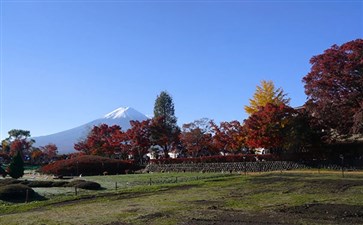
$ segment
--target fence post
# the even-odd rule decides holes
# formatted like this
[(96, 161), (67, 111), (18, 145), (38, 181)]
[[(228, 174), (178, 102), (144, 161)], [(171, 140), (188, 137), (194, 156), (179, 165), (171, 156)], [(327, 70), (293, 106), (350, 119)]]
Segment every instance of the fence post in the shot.
[(152, 179), (150, 177), (149, 182), (150, 187), (152, 184)]
[(175, 181), (176, 181), (177, 184), (178, 182), (178, 178), (177, 176)]
[(118, 187), (117, 185), (117, 182), (115, 182), (115, 187), (116, 191)]
[(75, 187), (75, 195), (77, 196), (78, 195), (78, 191), (76, 185)]
[(342, 154), (339, 156), (341, 160), (341, 168), (342, 176), (344, 179), (344, 155)]

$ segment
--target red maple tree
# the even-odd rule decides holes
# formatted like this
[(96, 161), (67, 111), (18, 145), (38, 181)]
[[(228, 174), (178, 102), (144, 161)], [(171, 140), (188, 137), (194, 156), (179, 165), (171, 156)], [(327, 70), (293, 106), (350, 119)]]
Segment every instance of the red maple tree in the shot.
[(163, 151), (164, 157), (164, 158), (168, 158), (169, 156), (168, 152), (176, 148), (179, 142), (179, 140), (180, 128), (178, 127), (165, 122), (165, 118), (164, 116), (160, 116), (152, 119), (150, 125), (150, 137), (153, 145), (156, 145), (161, 147)]
[(273, 149), (278, 149), (283, 147), (285, 143), (286, 129), (289, 125), (295, 111), (290, 107), (283, 104), (277, 105), (272, 104), (268, 103), (265, 107), (260, 107), (259, 111), (253, 114), (245, 121), (245, 125), (247, 133), (247, 145), (252, 148), (260, 148), (258, 147)]
[(245, 140), (246, 136), (244, 127), (239, 123), (241, 122), (234, 120), (236, 121), (226, 122), (221, 122), (219, 126), (217, 125), (213, 122), (211, 122), (211, 127), (214, 133), (213, 138), (213, 143), (215, 147), (224, 153), (238, 153), (245, 145)]
[(212, 122), (207, 119), (201, 119), (195, 121), (191, 123), (185, 124), (182, 127), (182, 131), (180, 135), (180, 139), (182, 144), (188, 155), (195, 157), (206, 155), (212, 155), (216, 154), (216, 148), (213, 146), (211, 128), (210, 123)]
[(322, 54), (312, 57), (310, 61), (312, 65), (311, 70), (303, 79), (305, 86), (305, 92), (308, 96), (308, 100), (306, 104), (308, 110), (312, 116), (316, 119), (317, 123), (326, 129), (334, 131), (341, 135), (350, 134), (363, 134), (363, 43), (363, 39), (358, 39), (346, 43), (340, 46), (334, 45)]
[(152, 144), (150, 138), (151, 132), (150, 128), (151, 120), (149, 119), (139, 122), (141, 121), (130, 121), (131, 127), (125, 134), (126, 138), (125, 139), (126, 144), (129, 146), (130, 152), (129, 152), (133, 157), (134, 160), (139, 162), (142, 163), (144, 155), (147, 154)]
[(120, 126), (117, 125), (109, 126), (106, 124), (102, 124), (99, 126), (94, 126), (89, 134), (86, 139), (75, 144), (74, 148), (79, 151), (86, 153), (84, 154), (104, 156), (110, 157), (116, 153), (121, 151), (121, 145), (124, 139), (124, 136)]
[(43, 146), (45, 147), (40, 147), (40, 148), (44, 154), (45, 157), (50, 160), (51, 159), (55, 157), (56, 157), (57, 153), (58, 153), (57, 149), (58, 149), (56, 145), (51, 143), (48, 143), (50, 144)]

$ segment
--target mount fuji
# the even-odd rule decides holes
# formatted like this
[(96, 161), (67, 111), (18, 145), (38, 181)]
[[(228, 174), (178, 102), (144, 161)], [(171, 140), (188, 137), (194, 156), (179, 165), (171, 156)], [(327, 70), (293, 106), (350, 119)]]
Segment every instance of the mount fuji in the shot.
[(131, 120), (143, 121), (149, 118), (145, 115), (130, 107), (121, 107), (105, 115), (104, 117), (97, 119), (85, 124), (68, 130), (53, 134), (44, 136), (34, 137), (32, 138), (36, 141), (34, 145), (36, 147), (40, 146), (44, 146), (50, 143), (55, 144), (58, 148), (58, 154), (65, 154), (75, 152), (74, 147), (73, 149), (74, 144), (87, 137), (88, 133), (90, 132), (93, 127), (102, 124), (106, 124), (110, 126), (115, 125), (119, 125), (122, 129), (124, 131), (128, 130), (131, 126), (129, 125)]

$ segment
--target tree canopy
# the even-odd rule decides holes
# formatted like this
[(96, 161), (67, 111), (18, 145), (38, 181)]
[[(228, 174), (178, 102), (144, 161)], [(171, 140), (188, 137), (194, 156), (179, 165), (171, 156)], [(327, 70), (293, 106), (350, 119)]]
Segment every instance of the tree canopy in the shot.
[(293, 117), (294, 110), (290, 107), (283, 104), (277, 105), (269, 103), (266, 106), (262, 107), (261, 106), (259, 111), (251, 115), (245, 122), (247, 133), (247, 144), (249, 147), (256, 148), (262, 147), (265, 148), (283, 148), (284, 144), (285, 144), (286, 130)]
[(155, 101), (154, 110), (154, 117), (151, 124), (151, 139), (154, 145), (158, 145), (163, 148), (164, 153), (164, 157), (169, 157), (168, 152), (173, 148), (175, 148), (179, 140), (180, 129), (177, 125), (177, 119), (175, 115), (174, 103), (172, 98), (167, 92), (163, 91), (157, 97)]
[(346, 43), (340, 46), (334, 45), (322, 54), (312, 57), (310, 61), (312, 65), (311, 70), (303, 79), (305, 86), (305, 92), (308, 96), (308, 100), (306, 106), (311, 115), (316, 119), (317, 123), (330, 130), (336, 132), (341, 135), (348, 134), (363, 134), (363, 39), (358, 39)]
[(163, 91), (157, 97), (155, 101), (154, 108), (154, 117), (163, 117), (166, 124), (172, 126), (176, 126), (177, 120), (177, 118), (175, 116), (175, 112), (173, 100), (172, 98), (167, 92)]
[(212, 124), (210, 120), (206, 118), (202, 118), (191, 123), (184, 124), (182, 127), (182, 131), (180, 135), (180, 138), (182, 142), (183, 146), (188, 154), (194, 157), (206, 155), (213, 155), (216, 149), (214, 148), (213, 143), (211, 131), (212, 131)]
[(286, 97), (286, 95), (283, 90), (284, 89), (280, 88), (276, 89), (274, 84), (272, 81), (268, 81), (262, 80), (261, 82), (261, 86), (257, 86), (255, 92), (253, 96), (249, 101), (250, 105), (249, 106), (245, 106), (245, 111), (249, 114), (251, 115), (259, 110), (260, 107), (264, 107), (267, 103), (278, 105), (283, 104), (288, 105), (290, 99)]
[(150, 137), (151, 133), (150, 128), (151, 120), (149, 119), (139, 122), (141, 121), (130, 121), (131, 127), (125, 134), (128, 137), (125, 140), (129, 146), (130, 152), (131, 153), (134, 160), (139, 162), (142, 163), (143, 161), (143, 156), (148, 153), (148, 151), (151, 146), (151, 142)]
[(86, 139), (75, 144), (73, 148), (77, 150), (87, 154), (103, 156), (109, 156), (113, 155), (121, 150), (121, 146), (123, 142), (124, 138), (123, 132), (121, 131), (121, 127), (117, 125), (109, 126), (106, 124), (102, 124), (99, 126), (94, 126), (90, 133), (88, 135)]
[(244, 146), (245, 148), (245, 138), (246, 136), (244, 127), (239, 123), (241, 122), (234, 120), (236, 121), (226, 122), (221, 122), (219, 126), (213, 122), (211, 122), (212, 129), (214, 134), (213, 137), (213, 143), (217, 149), (223, 152), (224, 153), (239, 153)]
[(2, 142), (2, 146), (4, 151), (12, 156), (14, 156), (15, 155), (17, 151), (21, 151), (22, 154), (27, 155), (28, 155), (30, 150), (32, 146), (35, 142), (33, 139), (30, 139), (30, 131), (18, 129), (13, 129), (8, 132), (9, 136), (4, 140)]
[(30, 137), (30, 131), (18, 129), (13, 129), (8, 132), (9, 136), (8, 138), (9, 140), (18, 139), (25, 139)]

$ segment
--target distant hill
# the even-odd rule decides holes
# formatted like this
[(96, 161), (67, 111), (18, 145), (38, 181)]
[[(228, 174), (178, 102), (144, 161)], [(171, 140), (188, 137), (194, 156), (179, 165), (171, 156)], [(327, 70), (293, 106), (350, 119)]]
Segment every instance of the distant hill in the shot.
[(58, 154), (65, 154), (75, 152), (73, 147), (75, 143), (85, 138), (89, 132), (94, 126), (102, 124), (113, 125), (117, 125), (121, 126), (122, 130), (125, 131), (130, 128), (130, 121), (132, 120), (143, 121), (149, 118), (145, 115), (130, 107), (121, 107), (105, 115), (104, 117), (97, 119), (85, 124), (68, 130), (53, 134), (44, 136), (34, 137), (33, 138), (36, 142), (33, 146), (44, 146), (50, 143), (55, 144), (58, 148)]

